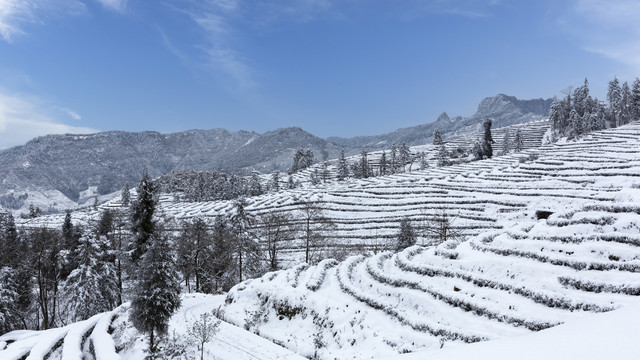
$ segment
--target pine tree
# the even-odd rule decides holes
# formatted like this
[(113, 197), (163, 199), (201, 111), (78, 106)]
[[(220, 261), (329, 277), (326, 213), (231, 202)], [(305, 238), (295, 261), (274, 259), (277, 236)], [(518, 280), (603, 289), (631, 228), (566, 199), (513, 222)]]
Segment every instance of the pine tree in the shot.
[(304, 161), (303, 159), (305, 154), (304, 153), (303, 149), (298, 149), (294, 155), (291, 168), (290, 167), (289, 174), (292, 174), (304, 168), (302, 162)]
[(500, 154), (503, 155), (505, 155), (509, 153), (511, 148), (511, 144), (510, 133), (509, 129), (506, 129), (503, 137), (502, 144), (502, 149)]
[(277, 171), (273, 173), (270, 182), (270, 187), (272, 191), (276, 192), (280, 191), (280, 173), (281, 172)]
[(167, 237), (154, 233), (149, 239), (149, 245), (140, 262), (138, 280), (131, 304), (130, 320), (138, 331), (149, 334), (149, 351), (152, 355), (157, 351), (156, 336), (166, 334), (168, 327), (168, 321), (181, 304), (179, 276), (171, 249), (171, 245)]
[(96, 238), (89, 236), (83, 236), (80, 240), (76, 252), (79, 263), (77, 268), (71, 272), (62, 290), (68, 302), (68, 310), (72, 322), (83, 320), (88, 318), (98, 313), (110, 310), (116, 304), (118, 288), (115, 279), (115, 272), (111, 263), (107, 262), (100, 258), (101, 250)]
[(366, 150), (362, 150), (361, 155), (361, 157), (358, 168), (358, 177), (364, 178), (368, 178), (370, 175), (370, 171), (368, 158), (368, 154)]
[(492, 144), (495, 143), (492, 137), (491, 132), (492, 120), (488, 118), (483, 122), (484, 134), (483, 139), (481, 144), (483, 152), (483, 158), (492, 158), (493, 154)]
[(307, 149), (303, 157), (302, 169), (305, 169), (313, 165), (314, 160), (314, 156), (313, 152), (309, 149)]
[(632, 97), (633, 97), (631, 90), (626, 80), (621, 87), (621, 106), (620, 110), (621, 116), (621, 125), (627, 124), (630, 122), (633, 116), (633, 101)]
[(411, 153), (409, 148), (404, 142), (400, 144), (398, 151), (398, 162), (399, 168), (401, 168), (403, 173), (405, 170), (406, 165), (411, 163), (412, 161), (411, 157)]
[(342, 180), (346, 179), (349, 175), (349, 170), (347, 160), (346, 161), (344, 150), (341, 150), (341, 151), (338, 163), (337, 176), (338, 180)]
[(607, 100), (608, 100), (611, 113), (611, 127), (617, 127), (621, 125), (620, 123), (622, 106), (622, 90), (616, 77), (611, 81), (609, 83), (607, 95)]
[(257, 196), (262, 194), (263, 193), (262, 186), (260, 181), (259, 174), (256, 172), (252, 172), (251, 178), (249, 184), (249, 188), (248, 192), (250, 196)]
[(388, 166), (387, 164), (386, 153), (384, 150), (381, 155), (379, 166), (379, 175), (384, 176), (385, 174), (386, 176), (388, 172), (387, 168)]
[(439, 129), (435, 129), (434, 133), (433, 144), (434, 145), (442, 145), (443, 143), (443, 141)]
[(131, 201), (131, 191), (129, 188), (129, 183), (128, 181), (124, 184), (124, 188), (122, 190), (122, 196), (121, 194), (122, 202), (122, 206), (127, 207), (129, 206), (129, 202)]
[(19, 284), (16, 280), (15, 271), (12, 267), (4, 266), (6, 267), (0, 267), (0, 334), (4, 334), (20, 328), (22, 324), (18, 307), (19, 299), (19, 295), (18, 288)]
[(632, 120), (639, 120), (640, 118), (640, 79), (636, 77), (633, 83), (631, 93), (632, 93), (631, 97), (632, 115)]
[(409, 219), (405, 218), (400, 221), (399, 231), (396, 238), (396, 244), (395, 251), (401, 251), (411, 246), (415, 245), (416, 241), (416, 237), (415, 232), (413, 228)]
[(514, 151), (518, 152), (522, 151), (524, 147), (522, 138), (521, 133), (519, 128), (517, 128), (514, 136), (512, 145), (510, 146)]
[(137, 198), (132, 205), (131, 210), (131, 230), (134, 236), (134, 246), (131, 257), (135, 265), (145, 252), (149, 238), (153, 235), (156, 230), (156, 224), (153, 218), (157, 202), (156, 195), (156, 190), (155, 186), (145, 170), (138, 186), (137, 191)]

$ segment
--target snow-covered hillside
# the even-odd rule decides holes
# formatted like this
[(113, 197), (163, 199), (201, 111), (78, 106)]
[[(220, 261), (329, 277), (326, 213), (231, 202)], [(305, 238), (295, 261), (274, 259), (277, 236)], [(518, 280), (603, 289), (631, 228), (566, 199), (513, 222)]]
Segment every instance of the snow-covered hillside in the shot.
[[(296, 222), (302, 222), (302, 212), (306, 203), (323, 209), (323, 215), (336, 225), (326, 236), (331, 240), (326, 245), (329, 249), (348, 245), (354, 248), (375, 251), (383, 249), (393, 241), (401, 219), (409, 217), (417, 228), (444, 211), (455, 218), (452, 226), (464, 236), (474, 236), (487, 231), (507, 228), (510, 224), (533, 218), (536, 210), (562, 211), (588, 204), (607, 204), (613, 201), (632, 201), (639, 190), (631, 187), (636, 182), (640, 185), (640, 149), (640, 124), (597, 132), (579, 141), (562, 143), (529, 149), (523, 152), (486, 160), (438, 168), (430, 156), (430, 168), (388, 176), (323, 184), (319, 186), (306, 185), (298, 189), (269, 193), (248, 199), (247, 211), (252, 214), (289, 213)], [(162, 196), (158, 213), (166, 220), (182, 220), (198, 216), (211, 219), (217, 215), (229, 213), (233, 208), (233, 201), (223, 201), (192, 203), (174, 202), (171, 196)], [(65, 214), (56, 214), (22, 222), (25, 227), (47, 226), (60, 227)], [(303, 247), (302, 241), (293, 241), (283, 245), (282, 253), (292, 264), (302, 259)], [(73, 212), (73, 222), (95, 222), (99, 218), (100, 209)], [(419, 242), (426, 245), (433, 239), (426, 235)], [(425, 145), (432, 155), (436, 151), (434, 145)], [(116, 200), (103, 206), (119, 206)]]
[[(418, 352), (407, 357), (462, 358), (485, 358), (497, 351), (505, 359), (520, 346), (547, 358), (597, 358), (597, 354), (608, 354), (604, 345), (597, 341), (600, 328), (611, 330), (604, 339), (618, 339), (609, 353), (616, 358), (640, 358), (640, 350), (627, 332), (637, 333), (640, 285), (640, 124), (635, 124), (597, 132), (574, 142), (564, 142), (489, 160), (388, 176), (273, 193), (250, 199), (247, 209), (254, 213), (299, 211), (307, 198), (316, 203), (337, 223), (333, 238), (334, 245), (363, 244), (368, 255), (353, 256), (342, 262), (327, 259), (314, 266), (302, 264), (238, 284), (224, 297), (187, 295), (180, 311), (172, 319), (170, 331), (183, 332), (186, 320), (204, 311), (214, 311), (231, 326), (209, 345), (212, 350), (226, 342), (250, 352), (253, 339), (242, 327), (270, 341), (250, 355), (226, 358), (270, 358), (266, 354), (297, 354), (304, 357), (341, 358), (403, 357), (399, 353)], [(127, 322), (126, 307), (79, 323), (45, 332), (16, 332), (0, 336), (0, 358), (15, 359), (28, 355), (33, 359), (54, 349), (55, 356), (91, 348), (89, 339), (104, 339), (93, 344), (109, 348), (96, 354), (113, 354), (118, 349), (123, 358), (141, 359), (144, 345)], [(415, 246), (398, 253), (381, 251), (381, 243), (392, 241), (399, 219), (410, 216), (417, 224), (444, 209), (457, 216), (454, 226), (465, 235), (434, 246)], [(231, 202), (177, 204), (166, 199), (161, 206), (162, 217), (214, 216), (231, 210)], [(22, 226), (45, 224), (59, 226), (61, 219), (44, 216)], [(301, 259), (300, 242), (287, 245), (292, 262)], [(554, 353), (544, 349), (565, 344), (567, 349), (586, 348), (575, 355), (560, 349)], [(537, 209), (553, 213), (546, 220), (535, 217)], [(88, 221), (98, 212), (81, 214), (76, 219)], [(494, 339), (482, 346), (468, 344)], [(233, 350), (222, 350), (213, 357)], [(432, 239), (423, 236), (425, 245)], [(110, 330), (108, 324), (116, 315)]]

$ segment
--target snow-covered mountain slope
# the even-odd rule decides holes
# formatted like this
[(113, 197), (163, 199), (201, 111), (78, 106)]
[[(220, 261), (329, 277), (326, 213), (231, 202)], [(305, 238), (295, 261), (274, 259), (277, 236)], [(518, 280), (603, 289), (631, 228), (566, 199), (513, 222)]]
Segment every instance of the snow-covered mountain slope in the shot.
[[(220, 332), (207, 346), (211, 358), (236, 359), (265, 359), (307, 357), (354, 359), (385, 357), (390, 359), (407, 352), (429, 352), (409, 358), (463, 358), (477, 351), (475, 358), (492, 358), (493, 350), (502, 356), (521, 356), (513, 351), (536, 345), (539, 354), (549, 355), (551, 346), (565, 345), (572, 349), (583, 347), (600, 351), (586, 354), (588, 359), (607, 350), (598, 338), (602, 324), (613, 331), (621, 331), (620, 337), (606, 336), (616, 340), (612, 354), (621, 354), (620, 360), (640, 357), (640, 347), (620, 329), (631, 331), (638, 328), (636, 318), (627, 318), (640, 310), (640, 206), (630, 203), (613, 203), (608, 205), (592, 205), (552, 215), (548, 220), (527, 220), (504, 231), (488, 232), (464, 241), (449, 241), (433, 247), (411, 247), (399, 253), (385, 252), (370, 256), (354, 256), (343, 262), (324, 260), (314, 267), (304, 264), (238, 284), (226, 296), (186, 295), (181, 308), (171, 319), (168, 346), (183, 347), (193, 353), (193, 346), (185, 345), (185, 330), (201, 313), (213, 311), (225, 321)], [(67, 359), (85, 353), (91, 359), (144, 359), (145, 340), (128, 323), (127, 306), (66, 327), (39, 332), (17, 331), (0, 337), (0, 358), (9, 360), (22, 358), (39, 359), (46, 353), (53, 359)], [(465, 350), (463, 344), (502, 339), (495, 344)], [(567, 322), (567, 328), (533, 337), (535, 332)], [(581, 358), (563, 348), (548, 358)], [(598, 316), (620, 307), (625, 315)], [(580, 328), (582, 337), (576, 337), (575, 330)]]
[[(575, 324), (599, 324), (609, 328), (624, 315), (602, 314), (620, 308), (627, 317), (637, 313), (640, 291), (640, 128), (639, 122), (622, 127), (596, 132), (577, 141), (554, 144), (508, 156), (442, 168), (434, 167), (414, 172), (280, 192), (249, 199), (248, 210), (254, 214), (300, 210), (305, 199), (310, 199), (338, 224), (331, 238), (336, 247), (361, 243), (368, 255), (353, 256), (342, 262), (327, 259), (314, 266), (303, 264), (236, 285), (225, 298), (207, 297), (194, 307), (199, 311), (216, 310), (216, 314), (229, 323), (251, 331), (302, 356), (326, 358), (367, 358), (425, 351), (455, 354), (470, 343), (501, 339), (495, 346), (510, 349), (532, 337), (541, 347), (558, 345), (557, 336), (567, 335), (567, 343), (575, 347)], [(432, 246), (415, 246), (398, 253), (381, 251), (381, 244), (393, 240), (399, 219), (408, 216), (418, 223), (444, 209), (458, 216), (454, 225), (464, 236)], [(47, 352), (65, 334), (86, 333), (95, 318), (64, 329), (50, 330), (51, 336), (38, 340), (41, 333), (19, 332), (0, 336), (0, 342), (18, 337), (0, 355)], [(231, 202), (174, 203), (167, 197), (160, 207), (162, 217), (187, 219), (196, 216), (212, 216), (231, 211)], [(639, 358), (637, 344), (625, 341), (612, 353), (624, 358)], [(61, 218), (50, 216), (33, 220), (21, 226), (60, 226)], [(132, 329), (127, 325), (114, 325), (115, 343), (131, 337)], [(290, 259), (300, 261), (302, 253), (300, 240), (287, 243)], [(184, 327), (178, 324), (191, 307), (186, 303), (171, 321), (177, 331)], [(74, 221), (92, 221), (99, 211), (74, 214)], [(135, 360), (136, 349), (145, 348), (143, 342), (122, 353)], [(537, 334), (565, 322), (569, 330)], [(538, 209), (552, 212), (548, 219), (538, 219), (534, 214)], [(596, 333), (588, 332), (583, 339), (591, 346)], [(636, 329), (631, 322), (622, 322), (625, 329)], [(72, 335), (69, 344), (78, 344), (78, 335)], [(426, 244), (430, 237), (419, 239)]]
[(395, 353), (418, 351), (495, 339), (514, 338), (598, 313), (639, 303), (640, 287), (640, 207), (629, 203), (607, 206), (589, 206), (552, 216), (549, 220), (525, 221), (505, 231), (489, 232), (459, 243), (452, 240), (434, 247), (413, 247), (399, 253), (384, 252), (369, 257), (354, 256), (341, 263), (326, 261), (311, 267), (303, 265), (239, 284), (230, 291), (222, 311), (226, 320), (240, 326), (248, 326), (263, 336), (281, 343), (305, 356), (311, 356), (317, 352), (323, 358), (359, 358), (361, 354), (391, 355)]
[[(388, 176), (340, 182), (334, 181), (318, 186), (306, 185), (297, 189), (270, 193), (248, 199), (247, 211), (251, 214), (290, 213), (295, 222), (302, 222), (302, 210), (308, 202), (321, 209), (325, 217), (333, 221), (336, 226), (325, 234), (329, 237), (328, 249), (347, 245), (365, 250), (380, 250), (394, 241), (400, 219), (409, 218), (417, 228), (444, 211), (454, 218), (453, 228), (463, 236), (474, 236), (486, 231), (508, 228), (510, 224), (532, 219), (538, 210), (562, 211), (590, 204), (609, 204), (615, 201), (624, 202), (637, 200), (639, 190), (633, 186), (640, 183), (640, 123), (597, 132), (578, 141), (553, 144), (487, 160), (437, 168), (435, 159), (436, 147), (432, 145), (423, 146), (429, 151), (430, 168)], [(166, 220), (182, 220), (198, 216), (211, 219), (217, 215), (229, 213), (233, 208), (233, 201), (223, 201), (192, 203), (174, 202), (171, 196), (162, 196), (158, 213)], [(45, 226), (60, 227), (65, 214), (56, 214), (22, 221), (21, 227)], [(283, 244), (283, 255), (294, 262), (300, 261), (303, 251), (303, 242), (299, 239)], [(74, 212), (72, 218), (74, 222), (95, 222), (99, 217), (100, 209)], [(427, 244), (434, 238), (426, 233), (418, 242)], [(118, 208), (117, 199), (103, 206)], [(305, 172), (297, 176), (306, 177)]]

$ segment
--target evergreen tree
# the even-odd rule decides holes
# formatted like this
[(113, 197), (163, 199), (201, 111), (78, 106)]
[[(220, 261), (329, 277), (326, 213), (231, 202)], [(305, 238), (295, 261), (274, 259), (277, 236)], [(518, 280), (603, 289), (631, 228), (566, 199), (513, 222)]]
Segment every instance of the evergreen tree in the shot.
[(18, 288), (19, 284), (16, 280), (15, 271), (12, 267), (4, 266), (6, 267), (0, 267), (0, 334), (4, 334), (20, 328), (22, 324), (18, 306), (19, 300), (19, 295)]
[(303, 157), (303, 161), (301, 165), (303, 170), (313, 165), (314, 160), (314, 156), (313, 152), (309, 149), (307, 149)]
[(250, 196), (257, 196), (262, 194), (263, 193), (262, 186), (260, 181), (259, 174), (256, 172), (252, 172), (251, 178), (249, 184), (249, 191), (248, 191)]
[(489, 117), (483, 122), (484, 134), (483, 139), (481, 144), (483, 152), (483, 158), (492, 158), (493, 154), (492, 144), (495, 143), (492, 137), (491, 132), (492, 121)]
[(627, 124), (630, 122), (633, 116), (633, 96), (630, 88), (626, 80), (621, 87), (621, 100), (620, 111), (621, 121), (620, 119), (622, 125)]
[(0, 268), (7, 266), (12, 268), (16, 268), (22, 258), (24, 250), (18, 236), (14, 216), (8, 212), (6, 213), (0, 213), (0, 250)]
[(344, 149), (341, 151), (338, 163), (337, 176), (338, 180), (343, 180), (349, 176), (349, 170), (347, 161), (345, 157)]
[(106, 208), (102, 213), (99, 221), (97, 227), (97, 233), (102, 236), (106, 236), (113, 232), (114, 228), (114, 212)]
[(639, 78), (635, 78), (635, 79), (632, 86), (631, 95), (632, 116), (632, 120), (639, 120), (640, 118), (640, 80)]
[(386, 153), (384, 150), (381, 155), (379, 166), (379, 175), (383, 176), (388, 174)]
[(298, 149), (294, 155), (292, 165), (289, 171), (289, 174), (292, 174), (304, 168), (303, 165), (304, 160), (303, 159), (305, 154), (304, 153), (303, 149)]
[(411, 153), (409, 148), (404, 142), (400, 144), (398, 151), (398, 167), (403, 170), (401, 171), (403, 172), (405, 171), (405, 167), (406, 165), (411, 163), (412, 161), (411, 157)]
[(273, 173), (270, 182), (270, 187), (272, 191), (276, 192), (280, 191), (280, 173), (281, 172), (277, 171)]
[(288, 180), (287, 185), (288, 183), (288, 189), (294, 189), (296, 186), (294, 180), (292, 175), (288, 176)]
[(256, 236), (253, 232), (253, 228), (255, 220), (251, 215), (246, 212), (246, 199), (240, 198), (234, 202), (235, 213), (231, 216), (231, 226), (233, 233), (233, 245), (235, 250), (237, 265), (237, 271), (239, 282), (242, 282), (246, 275), (251, 276), (258, 275), (262, 269), (261, 258), (261, 252), (260, 247), (256, 240)]
[(391, 174), (395, 174), (397, 172), (398, 168), (398, 152), (397, 148), (395, 144), (392, 144), (390, 155), (390, 172)]
[(433, 144), (434, 145), (442, 145), (443, 143), (443, 141), (439, 129), (435, 129), (434, 133)]
[(416, 237), (415, 232), (413, 228), (409, 219), (405, 218), (400, 221), (399, 231), (396, 238), (396, 244), (395, 251), (401, 251), (411, 246), (415, 245), (416, 241)]
[(168, 321), (173, 314), (181, 305), (179, 276), (171, 249), (171, 245), (167, 237), (154, 233), (149, 239), (148, 249), (143, 255), (140, 262), (138, 280), (131, 304), (130, 320), (138, 331), (149, 334), (149, 351), (152, 355), (157, 351), (156, 336), (166, 334), (168, 327)]
[(427, 159), (426, 153), (423, 151), (419, 153), (420, 165), (420, 169), (423, 170), (427, 169), (429, 166)]
[(509, 129), (506, 129), (503, 138), (502, 142), (502, 146), (501, 155), (505, 155), (509, 153), (511, 148), (511, 142), (510, 133)]
[(122, 206), (127, 207), (129, 206), (130, 202), (130, 187), (129, 182), (126, 182), (121, 194), (121, 202)]
[(520, 130), (520, 128), (517, 128), (515, 133), (511, 147), (514, 151), (518, 152), (522, 151), (524, 147), (522, 138)]
[(71, 272), (62, 290), (67, 300), (69, 314), (72, 322), (86, 319), (98, 313), (110, 310), (117, 304), (118, 291), (113, 264), (104, 260), (105, 254), (101, 254), (100, 246), (95, 238), (90, 236), (83, 236), (80, 240), (76, 251), (79, 264), (77, 268)]
[(610, 113), (611, 115), (610, 120), (611, 122), (610, 127), (616, 127), (620, 126), (621, 115), (622, 105), (622, 90), (616, 77), (609, 82), (607, 95), (607, 99), (609, 103)]
[(357, 168), (357, 177), (364, 178), (368, 178), (370, 175), (370, 168), (368, 158), (368, 154), (366, 150), (362, 150), (361, 154), (361, 158), (359, 164)]
[(446, 166), (450, 165), (449, 156), (444, 144), (441, 144), (437, 156), (437, 165), (440, 167)]
[(320, 184), (321, 182), (320, 176), (317, 169), (314, 169), (310, 174), (310, 181), (312, 185), (316, 186)]
[(146, 251), (148, 241), (156, 230), (156, 224), (153, 217), (157, 203), (155, 186), (145, 170), (138, 186), (137, 191), (137, 198), (132, 205), (131, 210), (131, 230), (134, 236), (134, 242), (131, 257), (135, 265)]

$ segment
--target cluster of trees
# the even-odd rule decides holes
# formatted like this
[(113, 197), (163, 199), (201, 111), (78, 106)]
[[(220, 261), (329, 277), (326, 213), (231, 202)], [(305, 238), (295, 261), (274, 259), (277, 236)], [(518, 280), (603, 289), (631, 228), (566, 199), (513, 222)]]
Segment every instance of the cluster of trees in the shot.
[(103, 236), (98, 229), (84, 230), (72, 224), (69, 212), (61, 229), (44, 228), (17, 230), (11, 213), (0, 214), (0, 263), (0, 333), (20, 328), (33, 329), (46, 329), (82, 319), (99, 312), (106, 311), (120, 304), (122, 287), (118, 280), (118, 263), (115, 249), (117, 242), (114, 237)]
[(555, 136), (565, 136), (573, 138), (592, 131), (620, 126), (628, 123), (633, 120), (640, 118), (640, 79), (636, 78), (631, 88), (626, 81), (621, 85), (616, 77), (609, 82), (607, 95), (608, 105), (590, 95), (587, 78), (582, 86), (576, 88), (573, 93), (569, 92), (565, 98), (555, 100), (550, 109), (550, 118)]
[(369, 155), (366, 150), (362, 150), (359, 160), (354, 163), (349, 164), (345, 157), (344, 151), (342, 151), (337, 163), (337, 176), (338, 180), (343, 180), (349, 177), (360, 178), (365, 178), (395, 174), (412, 170), (413, 163), (418, 160), (422, 169), (427, 168), (426, 154), (422, 152), (414, 154), (404, 142), (398, 145), (393, 144), (388, 155), (386, 151), (383, 151), (377, 163), (372, 163), (369, 159)]
[(173, 172), (170, 174), (162, 176), (156, 180), (158, 188), (163, 192), (179, 193), (181, 198), (187, 201), (203, 201), (232, 200), (240, 197), (255, 196), (262, 194), (264, 190), (257, 173), (252, 174), (249, 178), (213, 171), (193, 171)]
[(314, 160), (314, 156), (313, 152), (309, 149), (305, 150), (299, 148), (294, 155), (292, 165), (289, 171), (289, 174), (292, 174), (298, 171), (304, 170), (312, 165)]

